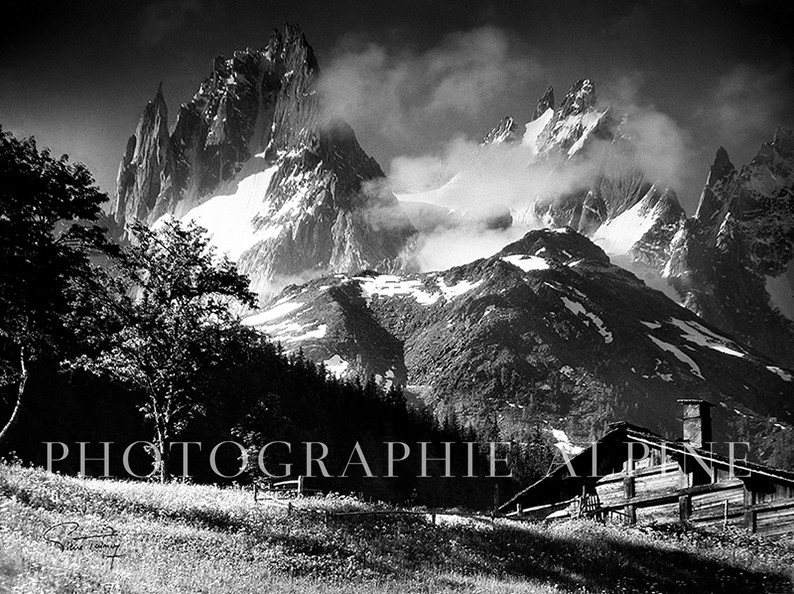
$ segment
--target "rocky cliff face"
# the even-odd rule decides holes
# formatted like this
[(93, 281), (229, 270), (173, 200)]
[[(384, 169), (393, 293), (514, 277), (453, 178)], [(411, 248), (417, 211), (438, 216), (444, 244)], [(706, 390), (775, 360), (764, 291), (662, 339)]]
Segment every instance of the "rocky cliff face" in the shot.
[(145, 109), (135, 134), (131, 137), (119, 169), (117, 194), (110, 213), (122, 228), (136, 219), (152, 225), (164, 214), (195, 221), (209, 230), (217, 247), (238, 261), (258, 289), (280, 279), (369, 266), (387, 269), (397, 265), (399, 254), (414, 232), (391, 193), (380, 191), (383, 173), (378, 164), (361, 149), (351, 128), (342, 122), (323, 122), (317, 88), (319, 69), (313, 52), (299, 28), (287, 26), (283, 34), (275, 31), (265, 49), (237, 51), (231, 58), (215, 58), (211, 75), (205, 79), (191, 100), (179, 108), (171, 133), (162, 88)]
[(772, 141), (764, 145), (750, 163), (737, 170), (722, 147), (718, 150), (694, 217), (680, 226), (671, 242), (670, 255), (663, 272), (679, 293), (688, 308), (778, 361), (792, 365), (794, 360), (794, 137), (790, 130), (779, 129)]
[(704, 397), (716, 404), (720, 438), (740, 435), (751, 423), (766, 430), (777, 422), (794, 422), (794, 376), (754, 350), (744, 346), (612, 263), (601, 249), (571, 229), (533, 231), (491, 257), (445, 271), (410, 275), (387, 275), (366, 271), (353, 275), (338, 274), (287, 289), (270, 307), (246, 320), (292, 350), (302, 349), (311, 359), (324, 362), (328, 370), (342, 376), (373, 373), (384, 383), (398, 382), (440, 414), (453, 409), (459, 418), (479, 426), (496, 418), (503, 435), (515, 436), (541, 419), (581, 440), (598, 434), (608, 421), (623, 418), (668, 432), (676, 432), (675, 398)]

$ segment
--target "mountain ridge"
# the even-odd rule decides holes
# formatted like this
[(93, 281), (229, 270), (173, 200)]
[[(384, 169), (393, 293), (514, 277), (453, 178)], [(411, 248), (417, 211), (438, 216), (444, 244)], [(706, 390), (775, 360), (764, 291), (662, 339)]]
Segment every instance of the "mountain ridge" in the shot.
[(676, 420), (665, 415), (680, 397), (707, 398), (721, 409), (715, 414), (722, 438), (746, 435), (748, 418), (768, 430), (778, 420), (789, 425), (794, 421), (794, 374), (741, 344), (646, 285), (634, 275), (611, 263), (603, 250), (572, 229), (532, 231), (490, 257), (438, 272), (392, 275), (365, 270), (354, 275), (338, 274), (288, 288), (267, 308), (245, 320), (291, 350), (299, 350), (342, 377), (375, 375), (384, 384), (398, 383), (442, 418), (450, 414), (484, 432), (492, 421), (508, 439), (520, 437), (528, 426), (546, 420), (582, 442), (599, 433), (609, 422), (622, 418), (670, 432)]

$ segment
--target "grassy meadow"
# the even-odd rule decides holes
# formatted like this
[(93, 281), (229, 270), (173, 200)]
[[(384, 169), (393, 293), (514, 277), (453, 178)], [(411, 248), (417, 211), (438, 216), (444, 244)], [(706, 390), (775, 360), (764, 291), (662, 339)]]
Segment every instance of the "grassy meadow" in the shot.
[[(182, 484), (160, 484), (72, 478), (9, 463), (0, 465), (0, 593), (213, 593), (249, 592), (352, 593), (452, 592), (483, 593), (639, 592), (648, 593), (711, 593), (794, 592), (794, 540), (769, 541), (737, 531), (682, 531), (651, 527), (621, 528), (585, 521), (542, 524), (504, 520), (462, 520), (440, 515), (436, 526), (419, 516), (329, 518), (325, 512), (362, 511), (384, 507), (337, 495), (293, 499), (292, 514), (280, 506), (253, 502), (251, 490)], [(101, 545), (111, 541), (118, 546), (114, 560)]]

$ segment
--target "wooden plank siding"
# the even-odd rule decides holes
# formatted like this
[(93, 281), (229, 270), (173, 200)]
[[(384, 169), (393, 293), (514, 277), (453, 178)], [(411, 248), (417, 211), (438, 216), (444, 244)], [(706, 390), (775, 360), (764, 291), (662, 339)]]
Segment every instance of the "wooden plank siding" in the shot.
[[(625, 524), (642, 523), (662, 523), (701, 527), (738, 526), (765, 536), (794, 535), (794, 473), (740, 460), (732, 461), (709, 450), (694, 450), (625, 423), (614, 429), (598, 442), (597, 461), (595, 447), (585, 451), (573, 460), (574, 472), (561, 467), (512, 498), (510, 517), (553, 519), (565, 516), (564, 509), (574, 516), (593, 516), (606, 521)], [(637, 461), (632, 457), (641, 450), (649, 456)], [(591, 476), (594, 465), (603, 476)], [(644, 447), (625, 447), (634, 442)]]
[[(625, 516), (617, 518), (620, 523), (625, 523), (625, 518), (631, 518), (632, 522), (670, 524), (674, 523), (689, 524), (696, 526), (743, 526), (762, 535), (774, 536), (794, 532), (794, 499), (783, 499), (768, 503), (753, 503), (753, 498), (747, 496), (748, 492), (740, 479), (692, 487), (681, 488), (675, 475), (666, 475), (667, 482), (660, 481), (658, 472), (656, 476), (646, 474), (648, 488), (629, 497), (621, 496), (623, 489), (617, 490), (614, 485), (622, 486), (625, 479), (635, 478), (634, 487), (638, 484), (636, 477), (612, 478), (598, 485), (599, 495), (608, 494), (609, 498), (601, 500), (602, 512), (619, 511)], [(665, 490), (664, 485), (673, 488)]]
[[(605, 519), (619, 523), (689, 524), (702, 527), (717, 526), (739, 526), (766, 536), (777, 536), (794, 532), (794, 489), (786, 485), (772, 485), (768, 480), (748, 482), (752, 487), (748, 488), (744, 480), (719, 469), (714, 472), (714, 483), (693, 485), (692, 472), (685, 473), (677, 462), (628, 470), (627, 464), (622, 472), (613, 473), (598, 479), (594, 486)], [(522, 511), (521, 518), (543, 519), (551, 512), (563, 510), (571, 505), (572, 499)]]

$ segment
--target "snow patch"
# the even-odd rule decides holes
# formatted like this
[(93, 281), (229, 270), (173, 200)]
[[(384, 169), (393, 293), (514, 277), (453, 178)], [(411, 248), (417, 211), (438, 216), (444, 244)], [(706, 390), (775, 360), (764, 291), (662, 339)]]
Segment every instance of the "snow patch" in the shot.
[(538, 151), (537, 141), (542, 132), (554, 115), (554, 111), (552, 108), (548, 108), (543, 114), (536, 119), (526, 124), (525, 131), (522, 138), (522, 144), (530, 149), (533, 155), (537, 155)]
[(327, 333), (327, 324), (321, 324), (315, 329), (307, 332), (301, 335), (297, 336), (288, 336), (283, 338), (281, 342), (295, 342), (307, 340), (312, 339), (317, 339), (324, 338)]
[(771, 372), (776, 374), (781, 377), (785, 381), (790, 382), (794, 382), (794, 377), (788, 372), (779, 367), (775, 366), (767, 366), (766, 369)]
[(517, 267), (526, 272), (537, 270), (545, 270), (549, 269), (548, 263), (542, 257), (518, 254), (501, 257), (501, 259)]
[(227, 254), (230, 259), (236, 260), (248, 249), (257, 243), (278, 236), (283, 229), (283, 225), (265, 225), (261, 227), (254, 227), (254, 218), (262, 211), (270, 182), (278, 167), (274, 166), (245, 177), (239, 181), (234, 193), (212, 197), (206, 202), (188, 211), (181, 219), (184, 223), (193, 222), (207, 230), (213, 244), (221, 254)]
[(368, 299), (374, 295), (393, 296), (402, 295), (411, 296), (419, 303), (425, 305), (430, 305), (438, 301), (441, 295), (438, 293), (432, 294), (426, 291), (422, 290), (422, 283), (418, 280), (407, 280), (395, 275), (381, 275), (374, 277), (356, 277), (355, 280), (359, 281), (362, 292), (362, 297)]
[(483, 281), (481, 280), (473, 282), (465, 280), (463, 280), (454, 285), (450, 286), (446, 285), (443, 278), (438, 278), (437, 283), (445, 299), (451, 300), (481, 285)]
[[(613, 335), (606, 327), (600, 317), (586, 309), (583, 305), (564, 296), (563, 295), (562, 300), (567, 309), (568, 309), (577, 317), (582, 314), (591, 320), (603, 338), (606, 344), (613, 342)], [(589, 326), (590, 322), (585, 319), (585, 323)]]
[(767, 277), (765, 285), (767, 293), (770, 295), (770, 305), (780, 311), (780, 313), (790, 320), (794, 320), (794, 258), (789, 263), (785, 272), (777, 277)]
[(555, 446), (563, 452), (570, 456), (577, 455), (585, 450), (583, 447), (572, 444), (568, 436), (564, 431), (552, 428), (551, 431), (553, 437), (556, 441)]
[[(645, 213), (646, 204), (644, 199), (605, 224), (600, 226), (592, 237), (592, 241), (601, 247), (608, 255), (616, 255), (625, 254), (649, 231), (656, 221), (653, 210)], [(649, 192), (654, 191), (653, 187)]]
[(248, 317), (243, 320), (243, 324), (250, 326), (257, 326), (282, 317), (295, 311), (301, 308), (304, 304), (300, 302), (296, 302), (284, 301), (265, 311)]
[(335, 376), (340, 378), (344, 376), (349, 367), (349, 363), (343, 359), (340, 355), (336, 354), (323, 362), (328, 372)]
[[(567, 153), (569, 157), (581, 150), (592, 132), (598, 125), (602, 117), (607, 112), (587, 112), (582, 115), (579, 124), (583, 129), (581, 135), (577, 141), (572, 144)], [(567, 128), (574, 129), (567, 120), (565, 124), (562, 128), (563, 130)], [(570, 136), (570, 132), (565, 131), (566, 136)]]
[(746, 356), (746, 353), (740, 351), (738, 346), (728, 339), (718, 335), (699, 323), (694, 321), (686, 321), (674, 318), (669, 322), (681, 330), (682, 330), (684, 339), (697, 345), (705, 347), (733, 356), (742, 358)]
[(658, 347), (663, 350), (671, 353), (680, 361), (686, 364), (690, 368), (690, 372), (701, 379), (705, 379), (703, 376), (699, 367), (695, 361), (675, 346), (660, 340), (654, 337), (649, 335), (649, 339)]

